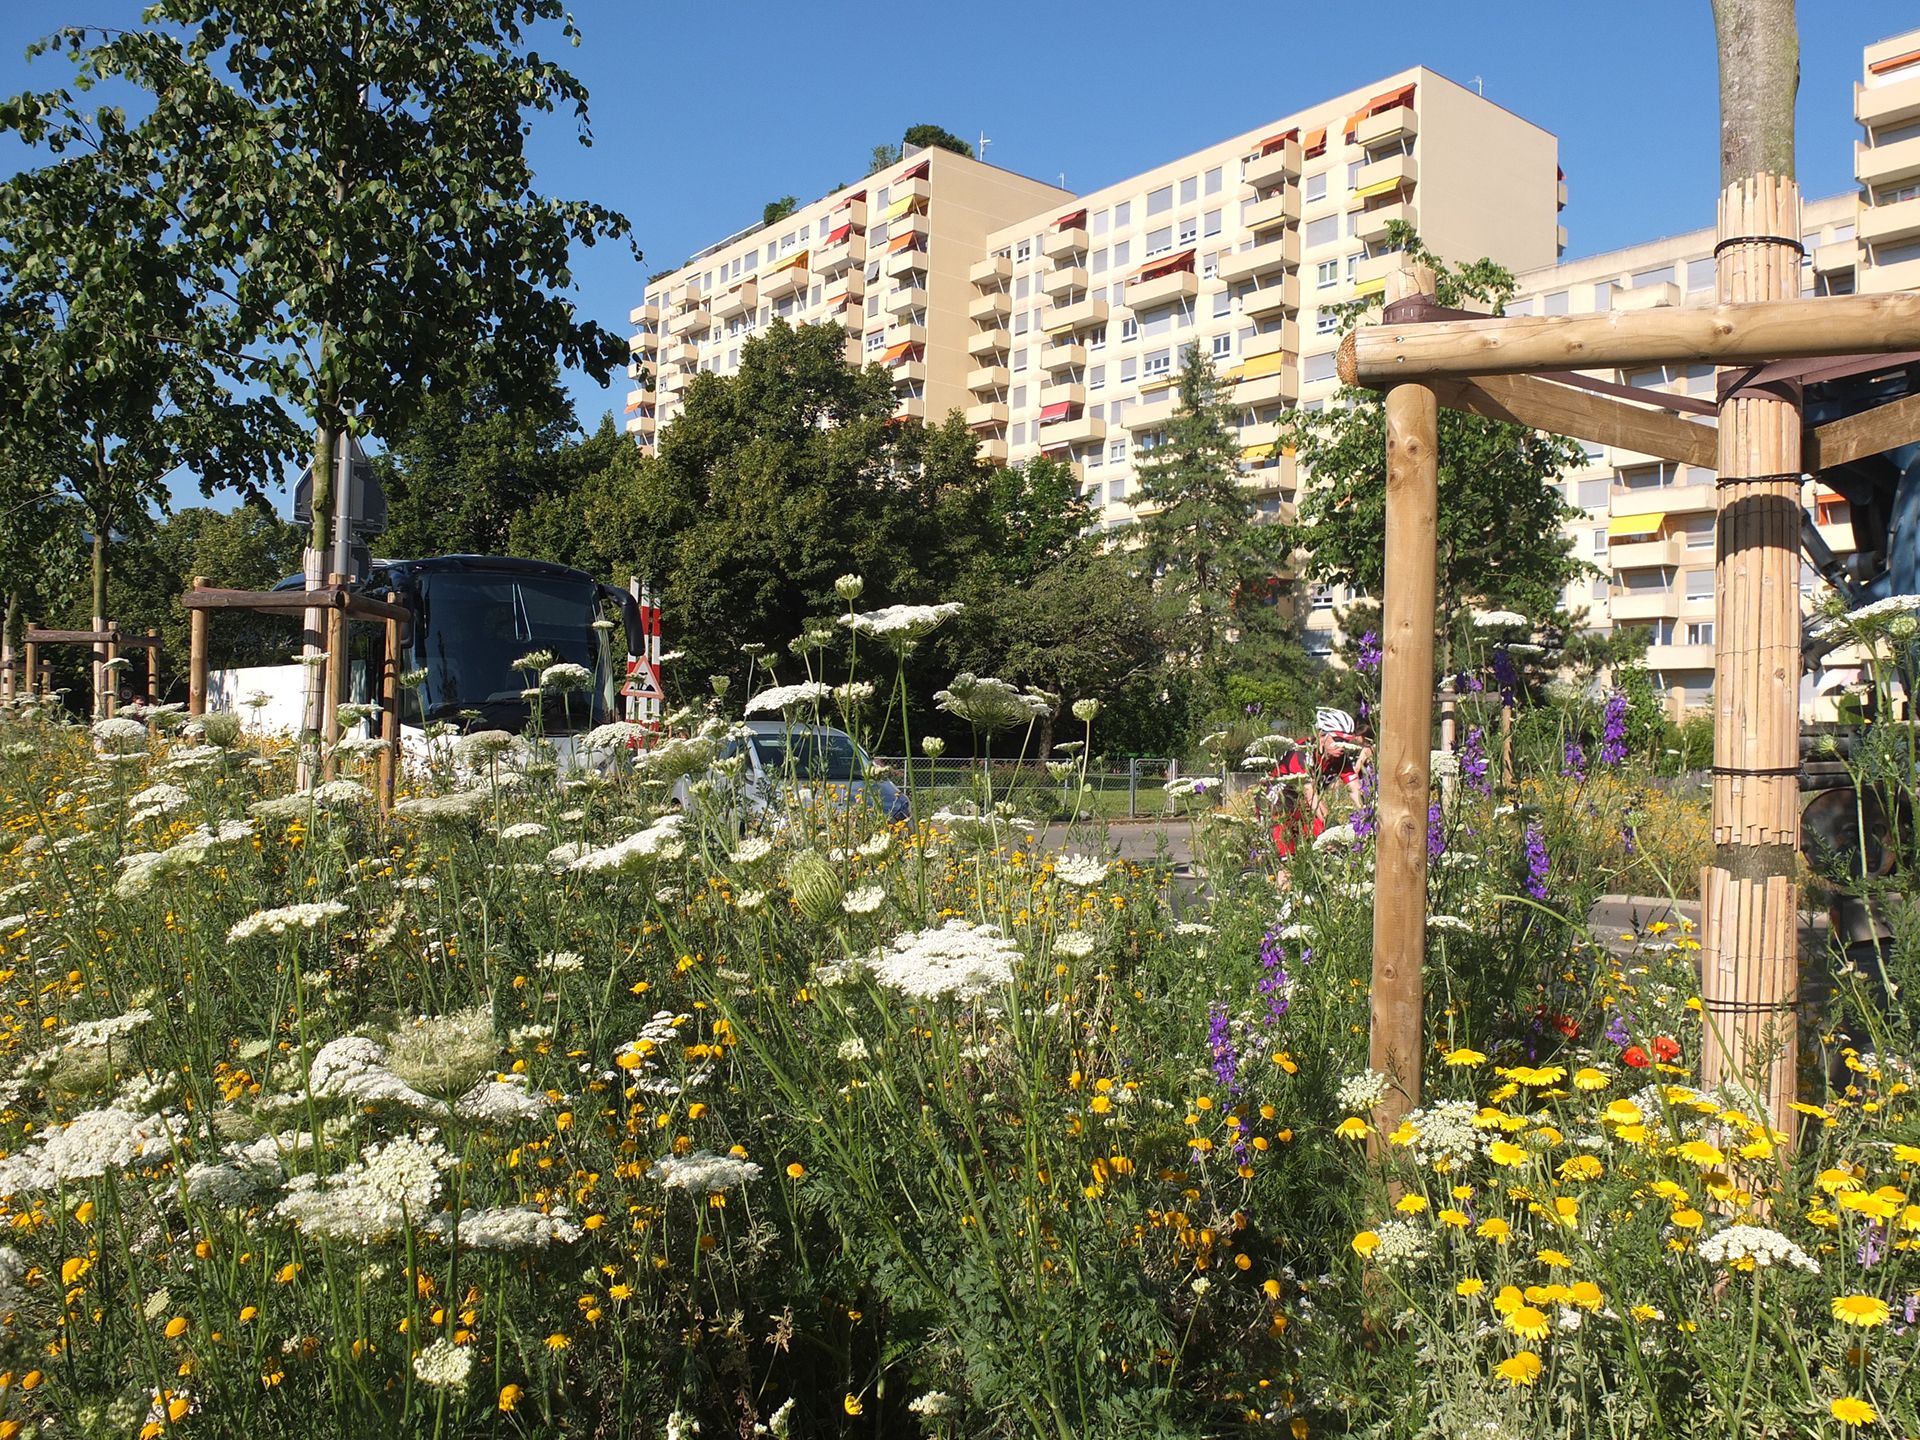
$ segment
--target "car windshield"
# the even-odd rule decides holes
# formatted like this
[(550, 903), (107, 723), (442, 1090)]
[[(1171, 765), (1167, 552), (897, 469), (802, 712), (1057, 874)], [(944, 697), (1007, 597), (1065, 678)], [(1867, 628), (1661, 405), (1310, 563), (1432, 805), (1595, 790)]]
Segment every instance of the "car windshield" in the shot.
[(544, 720), (551, 731), (570, 721), (575, 728), (596, 724), (605, 717), (604, 684), (609, 673), (603, 638), (592, 626), (599, 615), (595, 586), (586, 579), (512, 572), (458, 571), (425, 573), (417, 576), (418, 622), (414, 643), (415, 663), (425, 668), (424, 699), (428, 719), (449, 718), (466, 709), (479, 711), (485, 723), (516, 729), (531, 713), (521, 693), (535, 678), (514, 668), (514, 661), (536, 651), (550, 652), (557, 661), (582, 665), (595, 675), (595, 685), (585, 691), (543, 697)]
[(798, 729), (778, 734), (756, 734), (753, 738), (763, 772), (769, 775), (805, 780), (850, 781), (856, 778), (858, 753), (850, 737), (839, 731), (814, 731)]

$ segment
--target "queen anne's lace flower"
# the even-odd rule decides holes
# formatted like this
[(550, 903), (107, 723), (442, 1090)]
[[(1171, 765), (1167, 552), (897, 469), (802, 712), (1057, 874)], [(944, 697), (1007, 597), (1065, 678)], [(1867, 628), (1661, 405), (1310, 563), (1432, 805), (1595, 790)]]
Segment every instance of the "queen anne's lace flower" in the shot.
[(770, 687), (753, 696), (744, 707), (744, 713), (750, 715), (760, 713), (780, 713), (804, 704), (816, 704), (832, 694), (832, 687), (822, 682), (806, 681), (795, 684)]
[(346, 914), (348, 908), (343, 902), (327, 900), (261, 910), (235, 923), (229, 930), (228, 941), (233, 943), (252, 938), (263, 933), (281, 935), (292, 929), (314, 929), (330, 919)]
[(648, 1176), (667, 1188), (705, 1194), (718, 1193), (756, 1179), (761, 1175), (761, 1166), (730, 1155), (718, 1155), (702, 1150), (687, 1155), (662, 1157), (648, 1170)]
[(884, 887), (876, 885), (858, 888), (846, 894), (842, 900), (842, 907), (848, 914), (865, 915), (876, 912), (886, 901), (886, 892)]
[(572, 1244), (585, 1232), (562, 1209), (549, 1213), (527, 1206), (510, 1206), (463, 1212), (457, 1229), (458, 1243), (465, 1248), (494, 1251), (524, 1251), (544, 1249), (553, 1244)]
[(1089, 888), (1099, 884), (1106, 878), (1109, 867), (1107, 863), (1096, 858), (1067, 852), (1056, 857), (1053, 863), (1056, 877), (1064, 884), (1079, 888)]
[(941, 926), (898, 936), (888, 948), (866, 961), (879, 984), (922, 1000), (943, 998), (972, 999), (1012, 983), (1014, 966), (1021, 954), (993, 925), (975, 926), (956, 918)]
[(838, 622), (859, 634), (875, 636), (892, 640), (916, 638), (930, 632), (964, 608), (960, 602), (947, 602), (934, 605), (892, 605), (873, 611), (840, 617)]
[(316, 1054), (309, 1069), (309, 1086), (314, 1096), (347, 1098), (363, 1104), (386, 1102), (429, 1113), (445, 1113), (445, 1104), (414, 1089), (389, 1067), (387, 1049), (377, 1042), (362, 1036), (346, 1036), (327, 1043)]
[(1769, 1228), (1741, 1224), (1726, 1227), (1700, 1243), (1697, 1251), (1702, 1259), (1734, 1268), (1767, 1268), (1777, 1263), (1792, 1266), (1817, 1275), (1820, 1268), (1817, 1262), (1783, 1234)]
[(1070, 959), (1085, 959), (1092, 955), (1098, 947), (1095, 937), (1083, 931), (1072, 931), (1058, 934), (1053, 941), (1054, 954)]
[(1340, 1107), (1348, 1112), (1358, 1114), (1370, 1111), (1380, 1104), (1387, 1091), (1387, 1076), (1368, 1068), (1344, 1079), (1338, 1088), (1337, 1097)]
[(412, 1361), (414, 1374), (430, 1389), (448, 1390), (463, 1389), (466, 1385), (474, 1363), (471, 1349), (454, 1343), (443, 1335), (424, 1348)]
[(571, 860), (568, 868), (574, 872), (597, 873), (616, 871), (651, 858), (672, 858), (680, 853), (682, 845), (679, 833), (682, 817), (676, 812), (662, 817), (651, 825), (612, 845), (588, 851)]

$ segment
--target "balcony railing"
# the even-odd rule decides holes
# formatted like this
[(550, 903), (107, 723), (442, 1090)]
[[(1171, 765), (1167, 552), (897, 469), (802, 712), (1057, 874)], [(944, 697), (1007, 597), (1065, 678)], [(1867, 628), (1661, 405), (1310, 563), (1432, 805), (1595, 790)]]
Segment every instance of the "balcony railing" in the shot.
[(1402, 105), (1361, 119), (1356, 126), (1355, 142), (1362, 147), (1370, 149), (1380, 145), (1413, 138), (1418, 132), (1417, 112), (1412, 106)]
[(1920, 235), (1920, 195), (1897, 202), (1865, 205), (1858, 210), (1858, 238), (1868, 243), (1881, 244), (1906, 240)]
[(969, 302), (967, 312), (968, 318), (976, 322), (993, 321), (1005, 321), (1010, 315), (1012, 307), (1012, 296), (1004, 291), (996, 291), (974, 296)]
[(724, 320), (752, 313), (757, 307), (758, 290), (755, 281), (745, 281), (731, 289), (716, 295), (711, 304), (711, 311), (716, 319)]
[(1855, 174), (1862, 185), (1869, 186), (1920, 177), (1920, 135), (1899, 141), (1870, 146), (1863, 142), (1856, 142), (1856, 157)]
[(1264, 331), (1244, 340), (1239, 348), (1242, 360), (1251, 360), (1283, 351), (1295, 352), (1299, 350), (1298, 322), (1288, 319), (1269, 331)]
[(1042, 408), (1063, 403), (1076, 407), (1084, 405), (1087, 393), (1084, 384), (1076, 381), (1057, 381), (1041, 384), (1038, 393), (1039, 402)]
[(1856, 83), (1854, 110), (1856, 120), (1863, 126), (1885, 127), (1920, 117), (1920, 70), (1906, 78), (1870, 87)]
[(1192, 268), (1169, 271), (1143, 279), (1131, 280), (1124, 291), (1127, 306), (1137, 311), (1163, 306), (1179, 300), (1191, 300), (1198, 294), (1198, 280)]
[(1289, 179), (1297, 179), (1300, 173), (1301, 149), (1297, 139), (1291, 139), (1283, 142), (1265, 154), (1246, 158), (1243, 176), (1245, 183), (1257, 190), (1264, 190)]
[(811, 273), (804, 259), (796, 264), (790, 264), (762, 278), (759, 283), (760, 297), (767, 300), (775, 300), (806, 291), (811, 281)]
[(1082, 265), (1064, 265), (1043, 273), (1041, 277), (1041, 290), (1050, 297), (1056, 298), (1062, 295), (1085, 292), (1088, 286), (1088, 270)]
[(1239, 284), (1256, 277), (1263, 277), (1299, 267), (1301, 237), (1297, 229), (1290, 229), (1278, 236), (1248, 248), (1229, 253), (1220, 258), (1217, 273), (1219, 278), (1231, 284)]
[(1009, 383), (1009, 372), (1005, 365), (985, 365), (970, 370), (966, 377), (966, 387), (971, 393), (980, 394), (1004, 391)]
[(1241, 312), (1249, 316), (1262, 317), (1297, 314), (1299, 307), (1299, 280), (1297, 274), (1290, 272), (1254, 291), (1243, 293), (1240, 303)]
[(1012, 277), (1012, 262), (1009, 256), (990, 256), (969, 266), (968, 278), (977, 288), (990, 289), (1005, 285)]
[(656, 304), (644, 303), (631, 308), (629, 318), (630, 324), (637, 326), (658, 324), (660, 311)]
[(1299, 220), (1301, 205), (1300, 191), (1297, 185), (1289, 184), (1275, 192), (1245, 207), (1242, 218), (1245, 225), (1256, 232)]
[(1043, 450), (1087, 444), (1104, 439), (1108, 430), (1105, 420), (1083, 415), (1042, 426), (1039, 432), (1039, 444)]
[(918, 285), (901, 285), (895, 287), (887, 296), (883, 304), (889, 314), (902, 315), (925, 309), (928, 302), (926, 288)]
[(965, 409), (964, 418), (967, 425), (975, 428), (987, 425), (1004, 425), (1008, 419), (1008, 405), (1003, 401), (990, 401), (973, 404)]
[(1088, 353), (1086, 345), (1075, 341), (1046, 345), (1040, 353), (1040, 369), (1049, 373), (1059, 373), (1080, 368), (1086, 364)]
[(1041, 242), (1041, 252), (1044, 257), (1057, 260), (1066, 257), (1084, 255), (1088, 247), (1089, 239), (1086, 229), (1079, 226), (1071, 226), (1066, 228), (1049, 230), (1043, 236)]
[(1417, 227), (1415, 207), (1410, 201), (1397, 200), (1369, 208), (1357, 215), (1354, 220), (1354, 235), (1369, 245), (1382, 243), (1388, 238), (1388, 226), (1397, 221)]
[(1298, 397), (1298, 372), (1293, 366), (1286, 366), (1267, 374), (1242, 380), (1235, 384), (1232, 394), (1232, 403), (1242, 408), (1255, 408), (1277, 404), (1292, 404)]
[(1048, 311), (1044, 327), (1048, 334), (1071, 332), (1107, 323), (1110, 306), (1104, 298), (1090, 297), (1065, 306), (1055, 305)]
[(1010, 338), (1008, 329), (1002, 325), (979, 330), (968, 337), (965, 348), (969, 356), (978, 359), (988, 356), (1004, 356), (1009, 348)]

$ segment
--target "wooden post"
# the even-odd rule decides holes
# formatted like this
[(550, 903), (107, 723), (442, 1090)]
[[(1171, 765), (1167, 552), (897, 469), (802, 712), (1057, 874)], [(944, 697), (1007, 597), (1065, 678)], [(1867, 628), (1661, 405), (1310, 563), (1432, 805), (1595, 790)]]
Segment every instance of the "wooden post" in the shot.
[[(391, 617), (384, 621), (384, 661), (381, 677), (381, 737), (384, 743), (380, 756), (378, 775), (378, 804), (382, 812), (390, 811), (394, 803), (399, 759), (398, 677), (400, 672), (401, 622)], [(390, 603), (397, 602), (397, 595), (390, 591), (387, 596)]]
[(108, 624), (105, 632), (107, 637), (104, 643), (104, 661), (98, 675), (100, 688), (96, 703), (98, 709), (109, 717), (118, 713), (119, 671), (112, 663), (120, 657), (118, 624)]
[(1501, 780), (1503, 792), (1511, 789), (1514, 783), (1513, 757), (1512, 748), (1513, 706), (1503, 696), (1501, 708)]
[[(1706, 1025), (1700, 1069), (1704, 1088), (1727, 1082), (1748, 1090), (1781, 1132), (1793, 1134), (1798, 976), (1799, 770), (1801, 422), (1797, 399), (1734, 391), (1720, 408), (1714, 701), (1716, 714), (1712, 819), (1715, 853), (1702, 878), (1702, 992)], [(1790, 299), (1799, 292), (1801, 215), (1798, 187), (1791, 179), (1762, 173), (1727, 185), (1719, 205), (1718, 291), (1722, 303)]]
[[(1413, 383), (1394, 385), (1385, 396), (1387, 461), (1385, 559), (1382, 635), (1382, 694), (1379, 744), (1369, 1066), (1391, 1079), (1386, 1097), (1374, 1112), (1375, 1148), (1420, 1099), (1424, 1045), (1422, 975), (1426, 932), (1427, 864), (1426, 839), (1433, 712), (1438, 453), (1436, 396), (1429, 387)], [(1404, 262), (1387, 276), (1387, 301), (1434, 292), (1433, 270)]]
[(30, 698), (38, 695), (39, 662), (37, 642), (26, 640), (23, 645), (25, 694)]
[[(337, 712), (345, 697), (347, 656), (348, 617), (344, 607), (336, 606), (326, 611), (325, 634), (326, 658), (321, 735), (328, 752), (323, 754), (321, 774), (329, 777), (337, 772), (330, 748), (339, 741), (341, 731)], [(346, 585), (347, 577), (338, 573), (329, 573), (328, 584), (337, 589)]]
[[(190, 715), (200, 716), (206, 713), (208, 681), (208, 612), (192, 608), (189, 612), (189, 679), (188, 710)], [(191, 589), (204, 590), (209, 585), (205, 577), (196, 575), (191, 578)]]
[(161, 646), (160, 631), (156, 628), (150, 628), (147, 632), (148, 645), (146, 652), (146, 684), (147, 700), (150, 705), (157, 705), (160, 701), (160, 687), (159, 674), (161, 659)]

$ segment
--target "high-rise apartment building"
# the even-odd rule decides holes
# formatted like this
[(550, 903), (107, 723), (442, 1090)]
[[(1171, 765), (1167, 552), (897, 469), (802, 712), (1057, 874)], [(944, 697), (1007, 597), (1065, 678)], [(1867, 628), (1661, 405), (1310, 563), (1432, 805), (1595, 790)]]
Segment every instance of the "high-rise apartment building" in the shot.
[[(1568, 589), (1568, 611), (1585, 611), (1590, 628), (1639, 627), (1650, 641), (1645, 663), (1658, 682), (1686, 706), (1707, 704), (1713, 679), (1715, 477), (1710, 471), (1615, 448), (1587, 446), (1587, 462), (1567, 477), (1566, 496), (1583, 514), (1570, 524), (1576, 552), (1604, 573)], [(1804, 201), (1802, 294), (1808, 296), (1905, 291), (1920, 288), (1920, 29), (1865, 47), (1862, 80), (1854, 89), (1854, 115), (1866, 132), (1854, 155), (1859, 192)], [(1715, 303), (1714, 229), (1702, 229), (1521, 274), (1514, 314), (1585, 313), (1666, 306), (1705, 306)], [(1709, 364), (1609, 372), (1605, 377), (1636, 386), (1714, 399), (1717, 371)], [(1846, 499), (1810, 482), (1803, 498), (1823, 539), (1840, 556), (1854, 550), (1851, 519)], [(1858, 657), (1837, 650), (1822, 662), (1833, 680), (1843, 680)], [(1832, 685), (1816, 679), (1811, 688), (1824, 694)], [(1809, 595), (1820, 586), (1808, 569)]]
[(632, 310), (629, 376), (638, 383), (628, 396), (626, 429), (648, 448), (678, 411), (694, 374), (735, 372), (744, 340), (778, 317), (794, 324), (836, 322), (847, 330), (847, 360), (883, 362), (894, 377), (901, 415), (936, 420), (968, 404), (970, 269), (986, 251), (986, 236), (1014, 218), (1071, 200), (1071, 193), (940, 148), (915, 150), (895, 165), (827, 196), (770, 225), (758, 225), (721, 241), (647, 285), (643, 302)]

